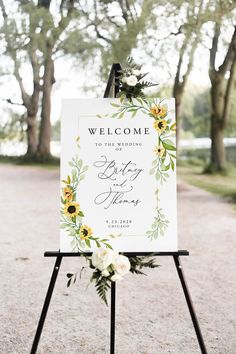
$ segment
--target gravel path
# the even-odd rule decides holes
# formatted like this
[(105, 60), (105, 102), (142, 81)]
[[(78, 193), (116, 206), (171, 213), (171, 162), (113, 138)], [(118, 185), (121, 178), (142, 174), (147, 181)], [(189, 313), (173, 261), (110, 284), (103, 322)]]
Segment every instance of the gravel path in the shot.
[[(59, 175), (58, 170), (47, 170), (42, 168), (0, 165), (0, 187), (1, 195), (0, 212), (1, 218), (0, 271), (1, 276), (0, 299), (0, 354), (20, 354), (29, 353), (53, 265), (54, 259), (43, 258), (43, 251), (48, 250), (57, 250), (59, 241), (58, 209)], [(178, 190), (179, 248), (191, 250), (191, 257), (182, 257), (182, 261), (203, 334), (209, 353), (226, 354), (236, 354), (236, 264), (235, 260), (236, 238), (236, 213), (218, 197), (180, 182)], [(187, 354), (200, 353), (188, 311), (172, 259), (166, 257), (157, 259), (161, 266), (158, 270), (148, 271), (148, 277), (128, 275), (117, 287), (117, 329), (116, 354), (160, 354), (164, 353)], [(64, 259), (61, 269), (39, 347), (38, 354), (94, 354), (109, 353), (109, 309), (99, 302), (92, 285), (86, 290), (88, 274), (72, 288), (67, 289), (65, 273), (78, 270), (84, 261), (77, 259)]]

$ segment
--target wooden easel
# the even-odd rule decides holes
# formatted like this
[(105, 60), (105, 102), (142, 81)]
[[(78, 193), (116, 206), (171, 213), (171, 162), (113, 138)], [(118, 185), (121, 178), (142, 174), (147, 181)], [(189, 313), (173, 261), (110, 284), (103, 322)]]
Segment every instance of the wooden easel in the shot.
[[(151, 253), (147, 252), (129, 253), (124, 253), (127, 257), (140, 256), (169, 256), (173, 257), (174, 262), (182, 287), (187, 304), (200, 348), (202, 354), (207, 354), (207, 352), (194, 308), (184, 275), (182, 266), (180, 260), (180, 256), (189, 256), (189, 252), (185, 250), (180, 250), (176, 252), (161, 252)], [(48, 310), (60, 267), (62, 258), (67, 257), (79, 257), (84, 255), (80, 253), (68, 253), (58, 251), (54, 252), (45, 252), (44, 257), (55, 257), (56, 259), (51, 278), (42, 310), (38, 324), (32, 347), (30, 354), (36, 354), (39, 342)], [(119, 91), (119, 71), (121, 68), (120, 64), (113, 64), (111, 70), (103, 98), (110, 97), (116, 97), (116, 95)], [(111, 282), (111, 305), (110, 328), (110, 354), (115, 354), (115, 316), (116, 294), (116, 282)]]

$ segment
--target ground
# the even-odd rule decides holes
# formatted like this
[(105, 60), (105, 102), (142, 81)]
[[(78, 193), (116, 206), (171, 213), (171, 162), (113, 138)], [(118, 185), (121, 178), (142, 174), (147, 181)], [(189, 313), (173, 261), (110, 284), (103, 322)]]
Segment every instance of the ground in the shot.
[[(1, 279), (0, 296), (1, 300), (0, 313), (1, 332), (0, 354), (20, 354), (29, 353), (54, 262), (52, 258), (43, 258), (44, 250), (57, 250), (59, 245), (59, 217), (58, 213), (59, 171), (55, 169), (49, 170), (36, 167), (27, 167), (8, 165), (0, 165), (0, 179), (1, 201), (0, 205), (1, 225), (0, 264)], [(179, 249), (189, 249), (190, 257), (182, 257), (182, 263), (209, 354), (236, 354), (236, 339), (235, 335), (236, 321), (236, 265), (235, 260), (236, 238), (236, 211), (219, 197), (180, 181), (178, 187)], [(129, 275), (117, 286), (117, 309), (116, 354), (160, 354), (164, 353), (185, 354), (200, 353), (198, 345), (179, 281), (172, 258), (165, 257), (156, 259), (162, 267), (147, 272), (148, 277)], [(109, 309), (98, 298), (92, 285), (87, 288), (89, 271), (72, 288), (66, 289), (66, 273), (79, 270), (84, 261), (77, 258), (64, 259), (43, 331), (38, 351), (39, 354), (100, 354), (109, 353)]]

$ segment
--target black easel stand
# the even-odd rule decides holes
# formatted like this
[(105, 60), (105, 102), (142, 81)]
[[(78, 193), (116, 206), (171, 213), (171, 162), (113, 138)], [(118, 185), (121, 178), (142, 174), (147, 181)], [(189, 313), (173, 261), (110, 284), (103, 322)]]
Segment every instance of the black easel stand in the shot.
[[(180, 260), (180, 256), (188, 256), (189, 252), (185, 250), (181, 250), (176, 252), (164, 252), (148, 253), (150, 252), (123, 253), (127, 256), (172, 256), (174, 260), (175, 266), (178, 273), (193, 324), (200, 348), (202, 354), (207, 354), (207, 352), (197, 318), (184, 275)], [(56, 257), (56, 261), (53, 270), (51, 278), (42, 310), (32, 347), (30, 354), (36, 354), (38, 345), (43, 328), (52, 295), (59, 271), (61, 263), (63, 257), (77, 257), (83, 255), (80, 253), (68, 253), (58, 251), (54, 252), (45, 252), (44, 257)], [(116, 95), (119, 91), (119, 71), (121, 68), (120, 64), (113, 64), (109, 77), (106, 89), (104, 94), (104, 98), (109, 97), (116, 97)], [(112, 281), (111, 290), (111, 306), (110, 329), (110, 354), (115, 354), (115, 315), (116, 293), (116, 283)]]

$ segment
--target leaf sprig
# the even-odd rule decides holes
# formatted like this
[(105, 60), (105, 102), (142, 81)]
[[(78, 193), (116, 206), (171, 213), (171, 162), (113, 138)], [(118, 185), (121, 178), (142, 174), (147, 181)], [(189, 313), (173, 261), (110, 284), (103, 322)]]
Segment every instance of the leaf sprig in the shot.
[(159, 267), (159, 265), (155, 263), (155, 259), (151, 258), (151, 256), (149, 257), (133, 256), (135, 257), (129, 257), (129, 259), (131, 266), (130, 272), (133, 274), (137, 274), (146, 275), (142, 270), (144, 268), (149, 268), (153, 269)]

